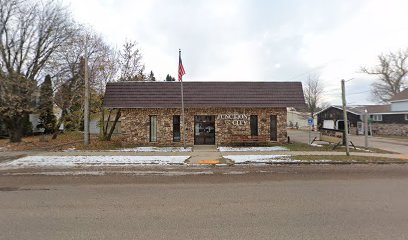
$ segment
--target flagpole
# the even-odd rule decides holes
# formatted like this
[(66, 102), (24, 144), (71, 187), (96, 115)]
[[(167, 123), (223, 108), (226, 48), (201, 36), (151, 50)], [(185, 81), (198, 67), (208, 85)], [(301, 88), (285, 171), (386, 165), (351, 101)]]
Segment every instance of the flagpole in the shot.
[[(181, 93), (182, 111), (182, 120), (183, 138), (183, 144), (184, 150), (186, 147), (186, 136), (185, 125), (185, 121), (184, 104), (184, 97), (183, 86), (183, 82), (181, 78), (179, 76), (179, 80), (181, 83)], [(181, 58), (181, 49), (179, 49), (179, 62)], [(179, 63), (179, 68), (180, 66), (180, 61)]]

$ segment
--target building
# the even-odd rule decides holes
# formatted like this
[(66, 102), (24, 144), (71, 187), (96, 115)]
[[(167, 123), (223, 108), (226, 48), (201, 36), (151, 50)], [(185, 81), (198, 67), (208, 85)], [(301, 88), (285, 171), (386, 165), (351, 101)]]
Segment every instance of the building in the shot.
[[(311, 126), (308, 124), (308, 120), (310, 117), (310, 113), (306, 112), (298, 111), (297, 109), (293, 108), (288, 108), (287, 111), (287, 125), (289, 128), (300, 129), (310, 129)], [(317, 119), (316, 115), (314, 115), (314, 125), (316, 125)]]
[[(184, 82), (185, 127), (187, 145), (212, 144), (221, 145), (234, 143), (238, 139), (263, 139), (267, 142), (276, 142), (283, 143), (287, 142), (286, 120), (287, 116), (287, 107), (304, 107), (305, 104), (301, 82)], [(118, 82), (107, 84), (104, 100), (104, 108), (121, 108), (121, 131), (126, 142), (137, 145), (170, 146), (181, 146), (183, 141), (181, 99), (180, 82)]]
[[(366, 110), (369, 117), (370, 126), (369, 130), (374, 135), (408, 136), (408, 89), (407, 89), (393, 97), (389, 105), (367, 105), (347, 106), (347, 114), (349, 122), (349, 129), (350, 134), (364, 134), (364, 129), (363, 116)], [(318, 127), (320, 128), (344, 130), (344, 124), (342, 107), (333, 105), (317, 113), (318, 119)]]

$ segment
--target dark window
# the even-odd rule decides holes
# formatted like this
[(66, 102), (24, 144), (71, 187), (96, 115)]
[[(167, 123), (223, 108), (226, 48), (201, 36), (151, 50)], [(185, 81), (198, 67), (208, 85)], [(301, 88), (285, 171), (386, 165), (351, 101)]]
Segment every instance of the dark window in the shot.
[(250, 124), (251, 136), (258, 136), (258, 116), (256, 115), (251, 115), (250, 118)]
[(150, 116), (150, 142), (157, 142), (157, 116), (153, 115), (155, 116)]
[(271, 115), (270, 118), (270, 140), (273, 141), (277, 141), (277, 116), (275, 115)]
[(181, 137), (180, 126), (180, 116), (178, 115), (174, 115), (173, 118), (173, 142), (180, 142)]

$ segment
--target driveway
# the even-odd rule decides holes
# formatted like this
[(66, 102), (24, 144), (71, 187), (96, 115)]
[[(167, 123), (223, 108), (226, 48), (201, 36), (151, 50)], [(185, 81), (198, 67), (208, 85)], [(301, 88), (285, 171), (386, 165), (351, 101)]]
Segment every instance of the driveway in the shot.
[[(401, 139), (381, 137), (369, 137), (369, 147), (381, 149), (388, 151), (395, 152), (403, 154), (408, 154), (408, 139)], [(304, 131), (288, 129), (288, 136), (290, 137), (291, 141), (304, 143), (308, 143), (308, 139), (309, 133), (308, 131)], [(364, 146), (364, 136), (349, 135), (352, 142), (357, 146)], [(311, 132), (312, 139), (319, 136), (319, 132)]]

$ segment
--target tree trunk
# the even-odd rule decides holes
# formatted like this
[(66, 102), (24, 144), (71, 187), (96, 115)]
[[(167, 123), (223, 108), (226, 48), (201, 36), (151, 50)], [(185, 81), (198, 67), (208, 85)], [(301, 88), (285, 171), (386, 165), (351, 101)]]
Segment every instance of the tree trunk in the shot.
[(102, 140), (104, 140), (104, 123), (105, 115), (104, 110), (102, 107), (101, 114), (99, 124), (99, 130), (100, 128), (99, 134), (99, 138)]
[(24, 130), (24, 126), (23, 122), (24, 118), (22, 117), (15, 117), (12, 122), (6, 122), (7, 127), (8, 126), (10, 138), (10, 142), (21, 142), (22, 140)]
[(112, 125), (108, 134), (106, 137), (106, 140), (109, 141), (110, 141), (113, 134), (113, 132), (119, 119), (120, 119), (121, 114), (121, 110), (119, 109), (118, 108), (115, 119), (114, 120), (113, 125)]
[(52, 137), (52, 139), (56, 139), (58, 135), (60, 132), (59, 127), (60, 129), (61, 124), (65, 122), (65, 118), (66, 112), (65, 110), (62, 110), (60, 119), (58, 121), (56, 125), (54, 133)]

